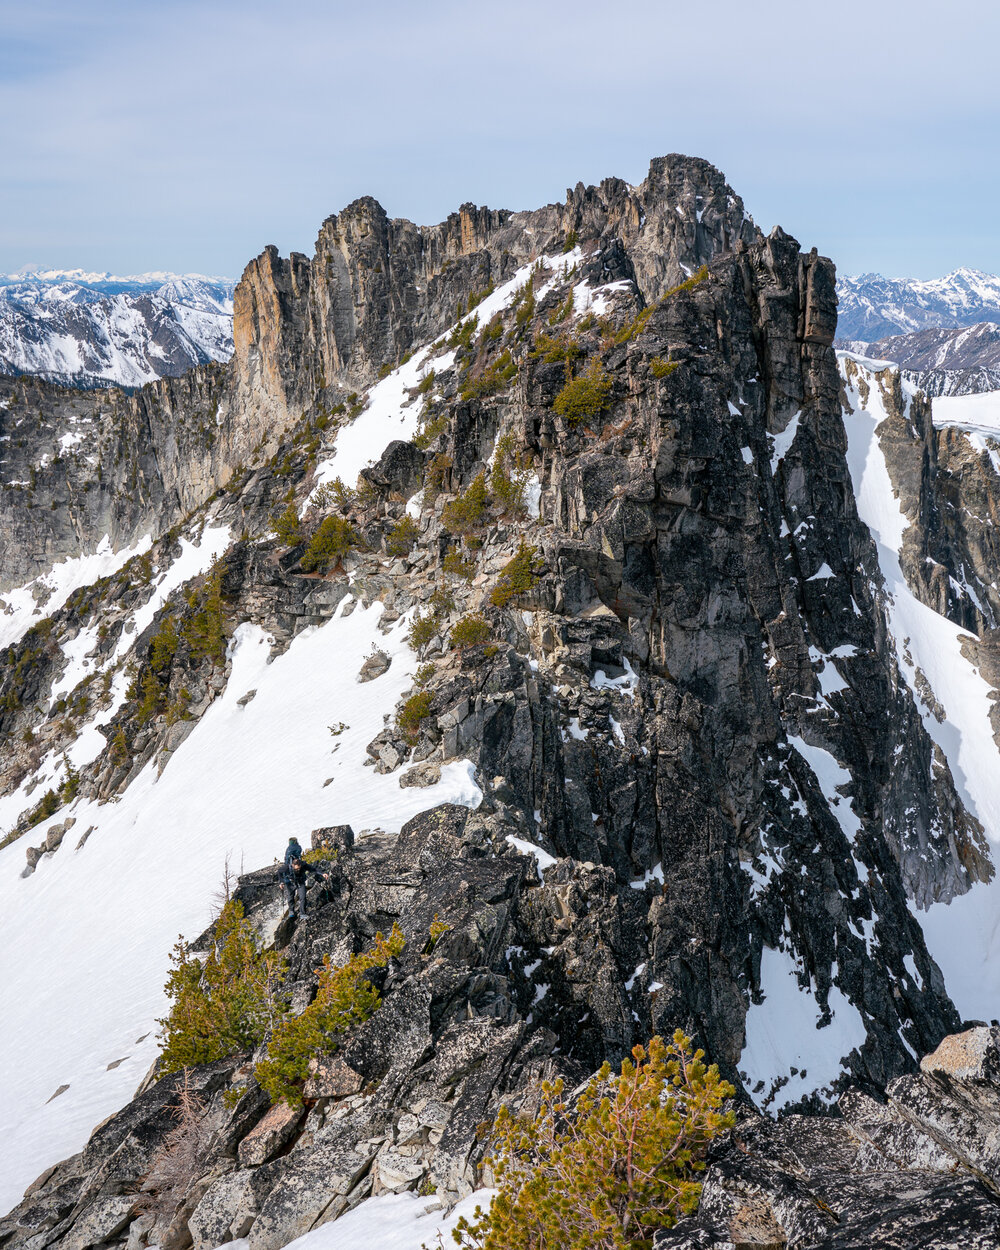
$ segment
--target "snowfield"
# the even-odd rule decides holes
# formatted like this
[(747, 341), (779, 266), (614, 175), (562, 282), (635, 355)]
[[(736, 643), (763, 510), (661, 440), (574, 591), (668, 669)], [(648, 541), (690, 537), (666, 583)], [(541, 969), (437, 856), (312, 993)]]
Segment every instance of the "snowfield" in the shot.
[[(299, 634), (285, 654), (273, 659), (270, 640), (256, 625), (240, 625), (231, 643), (232, 673), (227, 687), (158, 775), (155, 759), (114, 805), (81, 800), (70, 811), (77, 821), (59, 851), (41, 861), (34, 875), (22, 880), (25, 844), (40, 845), (50, 824), (66, 818), (66, 809), (0, 852), (0, 982), (4, 987), (4, 1025), (0, 1038), (0, 1208), (8, 1210), (45, 1166), (80, 1149), (96, 1124), (128, 1101), (156, 1054), (156, 1019), (165, 1013), (164, 985), (170, 950), (179, 933), (192, 939), (206, 927), (227, 859), (234, 871), (254, 869), (280, 858), (292, 833), (307, 843), (311, 829), (335, 823), (394, 831), (419, 811), (446, 801), (476, 807), (482, 797), (468, 762), (447, 764), (436, 787), (400, 789), (399, 774), (379, 775), (365, 765), (365, 749), (410, 683), (416, 659), (405, 643), (405, 619), (383, 636), (378, 628), (382, 604), (364, 608), (348, 597), (330, 622)], [(393, 657), (389, 671), (359, 691), (357, 673), (375, 645)], [(349, 727), (336, 737), (329, 730), (343, 720)], [(237, 702), (252, 690), (257, 694), (243, 707)], [(81, 848), (77, 842), (92, 825), (94, 830)]]
[[(460, 1202), (444, 1218), (434, 1199), (410, 1193), (388, 1194), (368, 1199), (336, 1221), (319, 1226), (288, 1244), (287, 1250), (359, 1250), (363, 1246), (375, 1250), (435, 1250), (441, 1244), (446, 1247), (452, 1246), (451, 1232), (462, 1217), (472, 1220), (477, 1205), (487, 1208), (496, 1190), (483, 1189), (476, 1191)], [(248, 1250), (249, 1241), (243, 1239), (226, 1243), (227, 1250)]]
[[(846, 386), (852, 410), (845, 418), (849, 442), (848, 459), (860, 515), (872, 532), (890, 600), (889, 622), (901, 668), (907, 678), (928, 733), (944, 752), (965, 805), (981, 822), (992, 846), (1000, 846), (1000, 759), (989, 719), (992, 690), (973, 663), (962, 654), (961, 641), (968, 633), (917, 600), (908, 589), (898, 559), (907, 522), (895, 496), (877, 436), (878, 425), (887, 417), (876, 377), (869, 377), (870, 389), (865, 406), (855, 386)], [(967, 894), (917, 914), (930, 952), (941, 968), (948, 991), (965, 1018), (990, 1020), (1000, 1014), (1000, 876), (988, 885), (976, 885)], [(991, 412), (1000, 430), (1000, 395), (979, 395), (933, 400), (934, 425), (974, 425), (989, 432)], [(921, 670), (947, 716), (940, 724), (918, 694), (916, 670)], [(904, 394), (913, 392), (904, 381)]]

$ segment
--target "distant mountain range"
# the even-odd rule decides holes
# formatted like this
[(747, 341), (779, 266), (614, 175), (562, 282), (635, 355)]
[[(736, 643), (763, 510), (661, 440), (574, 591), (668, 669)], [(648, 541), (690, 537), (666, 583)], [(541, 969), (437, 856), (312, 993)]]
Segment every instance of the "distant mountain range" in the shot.
[(197, 364), (227, 360), (232, 352), (233, 279), (157, 272), (125, 277), (79, 270), (41, 270), (27, 273), (0, 275), (0, 373), (39, 375), (51, 381), (78, 387), (139, 386), (161, 377), (178, 375)]
[(961, 267), (945, 277), (926, 281), (902, 278), (888, 278), (876, 273), (841, 277), (838, 281), (838, 337), (843, 340), (877, 341), (893, 335), (907, 334), (931, 328), (959, 328), (985, 321), (1000, 321), (1000, 277)]
[(1000, 389), (1000, 277), (964, 267), (942, 278), (927, 281), (889, 278), (873, 273), (838, 279), (838, 346), (899, 364), (906, 378), (931, 395), (953, 395)]

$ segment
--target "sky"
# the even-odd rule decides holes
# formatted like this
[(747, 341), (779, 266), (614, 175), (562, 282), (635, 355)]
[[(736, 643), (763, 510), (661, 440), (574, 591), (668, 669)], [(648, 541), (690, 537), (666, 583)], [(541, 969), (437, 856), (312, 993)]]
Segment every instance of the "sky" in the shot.
[(320, 222), (361, 194), (375, 195), (390, 214), (430, 225), (466, 201), (519, 210), (562, 199), (568, 186), (613, 175), (638, 183), (653, 156), (675, 151), (705, 157), (719, 167), (765, 231), (776, 224), (835, 260), (841, 272), (929, 278), (963, 265), (1000, 273), (1000, 233), (995, 226), (1000, 187), (1000, 7), (992, 0), (804, 3), (800, 0), (602, 1), (502, 0), (498, 3), (301, 0), (0, 0), (0, 272), (38, 266), (132, 273), (161, 270), (238, 276), (267, 243), (311, 254)]

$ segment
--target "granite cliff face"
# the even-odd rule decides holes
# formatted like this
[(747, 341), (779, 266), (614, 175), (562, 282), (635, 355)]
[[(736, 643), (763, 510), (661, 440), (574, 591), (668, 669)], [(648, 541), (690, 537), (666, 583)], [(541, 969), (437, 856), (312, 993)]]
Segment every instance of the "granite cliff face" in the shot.
[[(282, 928), (270, 869), (242, 878), (239, 889), (263, 939), (289, 952), (303, 1006), (324, 952), (342, 959), (396, 919), (412, 937), (438, 912), (455, 930), (429, 967), (412, 950), (385, 979), (386, 1004), (349, 1057), (366, 1091), (318, 1093), (305, 1118), (273, 1123), (240, 1055), (197, 1074), (212, 1121), (196, 1175), (162, 1228), (136, 1202), (177, 1090), (156, 1082), (0, 1227), (9, 1244), (208, 1246), (248, 1232), (255, 1250), (271, 1250), (374, 1193), (432, 1182), (451, 1200), (477, 1183), (475, 1124), (546, 1072), (580, 1077), (655, 1032), (689, 1031), (758, 1108), (809, 1111), (828, 1106), (850, 1085), (876, 1099), (963, 1022), (922, 930), (921, 910), (981, 896), (992, 876), (990, 811), (933, 708), (950, 697), (899, 616), (903, 588), (949, 627), (973, 630), (965, 658), (986, 690), (996, 599), (991, 458), (934, 427), (928, 408), (890, 369), (877, 373), (832, 351), (837, 316), (834, 266), (778, 229), (763, 237), (717, 171), (696, 159), (663, 157), (638, 188), (611, 179), (530, 214), (465, 208), (433, 229), (393, 220), (366, 198), (323, 223), (314, 259), (267, 250), (248, 267), (235, 295), (234, 356), (228, 367), (84, 402), (38, 383), (6, 383), (4, 473), (28, 485), (6, 490), (0, 573), (11, 588), (109, 534), (116, 548), (151, 535), (149, 550), (31, 614), (42, 584), (9, 593), (8, 647), (0, 700), (9, 837), (1, 862), (67, 886), (135, 827), (218, 851), (238, 845), (264, 861), (275, 789), (290, 833), (374, 823), (379, 833), (343, 840), (341, 888), (304, 931)], [(239, 761), (238, 782), (192, 805), (198, 760)], [(886, 476), (878, 517), (899, 509), (898, 586), (872, 503), (874, 453)], [(347, 642), (315, 651), (357, 629), (371, 650), (362, 666)], [(320, 528), (349, 538), (317, 563)], [(245, 1085), (241, 1110), (223, 1109), (222, 1090)], [(33, 884), (10, 877), (16, 907)], [(281, 739), (295, 735), (295, 755), (275, 757)], [(166, 951), (140, 956), (160, 976)]]

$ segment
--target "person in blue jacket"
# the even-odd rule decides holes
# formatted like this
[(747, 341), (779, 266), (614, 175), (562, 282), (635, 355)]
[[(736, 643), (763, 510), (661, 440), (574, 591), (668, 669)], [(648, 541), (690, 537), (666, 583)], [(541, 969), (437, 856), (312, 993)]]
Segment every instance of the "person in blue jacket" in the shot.
[(303, 851), (297, 839), (292, 835), (285, 853), (283, 865), (279, 872), (279, 880), (285, 891), (289, 912), (294, 918), (296, 897), (298, 902), (298, 915), (303, 918), (307, 915), (306, 902), (306, 888), (307, 874), (311, 872), (320, 879), (328, 880), (328, 874), (322, 872), (303, 858)]

